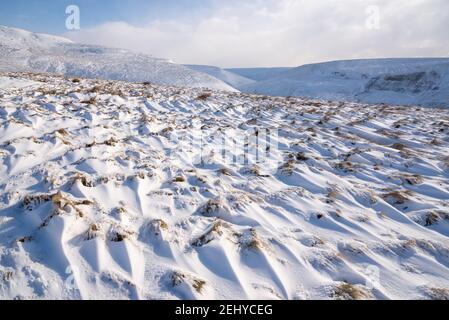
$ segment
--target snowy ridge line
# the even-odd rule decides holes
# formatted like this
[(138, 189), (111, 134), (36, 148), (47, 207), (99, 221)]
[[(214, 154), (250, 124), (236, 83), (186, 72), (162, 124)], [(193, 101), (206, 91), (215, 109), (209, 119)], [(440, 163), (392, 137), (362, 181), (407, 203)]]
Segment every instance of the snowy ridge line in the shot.
[[(443, 109), (350, 103), (253, 95), (216, 90), (54, 76), (48, 74), (0, 73), (0, 299), (401, 299), (449, 299), (449, 110)], [(263, 129), (271, 133), (264, 142)], [(248, 136), (242, 145), (233, 142)], [(247, 150), (259, 150), (257, 158)]]
[[(253, 83), (241, 85), (237, 87), (240, 91), (254, 93), (281, 96), (300, 96), (321, 99), (359, 102), (375, 104), (380, 103), (403, 105), (419, 105), (425, 107), (449, 107), (449, 58), (412, 58), (408, 59), (375, 59), (336, 61), (313, 64), (287, 69), (283, 72), (271, 73), (269, 68), (265, 71), (272, 76)], [(233, 69), (229, 71), (246, 76), (265, 72), (263, 68), (259, 69)]]
[(62, 37), (34, 33), (23, 30), (8, 27), (0, 26), (0, 71), (44, 72), (64, 74), (68, 76), (140, 82), (147, 81), (165, 85), (172, 85), (194, 87), (207, 87), (218, 90), (238, 91), (224, 82), (207, 74), (195, 71), (181, 65), (163, 59), (155, 58), (150, 55), (134, 52), (128, 50), (81, 44), (75, 43)]

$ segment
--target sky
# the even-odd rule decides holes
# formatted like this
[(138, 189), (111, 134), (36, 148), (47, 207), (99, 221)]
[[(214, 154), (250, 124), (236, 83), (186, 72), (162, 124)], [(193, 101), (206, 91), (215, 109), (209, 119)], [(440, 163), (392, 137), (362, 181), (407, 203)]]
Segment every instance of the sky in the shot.
[[(53, 0), (0, 0), (0, 24), (39, 32), (65, 36), (78, 42), (123, 48), (143, 52), (180, 63), (215, 65), (222, 67), (259, 67), (294, 66), (325, 61), (365, 58), (422, 57), (449, 57), (449, 1), (445, 0), (247, 0)], [(80, 11), (80, 30), (69, 30), (66, 26), (66, 8), (70, 5), (77, 5)]]

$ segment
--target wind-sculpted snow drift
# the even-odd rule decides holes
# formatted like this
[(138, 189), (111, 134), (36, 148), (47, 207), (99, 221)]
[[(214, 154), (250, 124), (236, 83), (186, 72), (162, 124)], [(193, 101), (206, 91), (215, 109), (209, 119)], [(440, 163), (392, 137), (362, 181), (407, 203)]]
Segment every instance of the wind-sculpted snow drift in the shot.
[(114, 80), (137, 81), (141, 82), (146, 81), (167, 85), (175, 85), (193, 87), (208, 87), (214, 89), (236, 91), (233, 87), (211, 76), (165, 60), (154, 58), (148, 55), (120, 49), (116, 49), (97, 46), (78, 44), (61, 37), (33, 33), (23, 30), (0, 26), (0, 71), (23, 71), (56, 73), (73, 76)]
[[(5, 74), (0, 79), (0, 251), (0, 299), (41, 299), (45, 298), (84, 299), (388, 299), (396, 298), (449, 299), (449, 110), (318, 101), (295, 98), (278, 98), (219, 91), (99, 80), (71, 79), (55, 76), (27, 74)], [(188, 139), (192, 132), (206, 138), (220, 135), (224, 146), (232, 146), (234, 141), (249, 136), (242, 148), (231, 148), (227, 157), (217, 149), (202, 148), (197, 139)], [(261, 151), (262, 132), (270, 132)], [(259, 150), (261, 156), (255, 158), (245, 150)]]

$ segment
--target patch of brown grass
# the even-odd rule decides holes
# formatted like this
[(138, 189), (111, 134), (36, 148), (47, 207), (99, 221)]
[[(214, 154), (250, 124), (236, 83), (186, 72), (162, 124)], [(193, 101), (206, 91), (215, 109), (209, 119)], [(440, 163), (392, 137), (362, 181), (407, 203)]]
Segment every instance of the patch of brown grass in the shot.
[(5, 282), (7, 282), (11, 280), (13, 278), (14, 272), (10, 270), (2, 271), (0, 269), (0, 279), (1, 279)]
[(203, 289), (206, 284), (207, 283), (203, 280), (194, 279), (193, 281), (193, 285), (192, 285), (195, 290), (200, 294), (202, 293)]
[(354, 166), (351, 162), (347, 161), (343, 161), (338, 163), (335, 165), (335, 168), (343, 171), (347, 173), (349, 172), (353, 172), (355, 171)]
[(87, 241), (92, 240), (98, 237), (100, 229), (100, 227), (96, 224), (92, 224), (88, 227), (90, 228), (85, 232), (84, 239)]
[(426, 227), (429, 227), (438, 224), (440, 221), (445, 220), (449, 220), (449, 214), (448, 212), (438, 211), (432, 211), (427, 213), (426, 213), (422, 216), (416, 219), (415, 221), (420, 224)]
[(430, 299), (435, 300), (449, 300), (449, 289), (443, 288), (429, 288), (426, 292)]
[(292, 175), (295, 168), (295, 162), (293, 159), (289, 159), (280, 167), (279, 168), (280, 173), (284, 174), (285, 175)]
[(393, 191), (386, 193), (381, 196), (384, 200), (389, 201), (387, 200), (392, 199), (394, 200), (393, 204), (397, 204), (398, 205), (403, 204), (407, 201), (411, 199), (410, 198), (413, 194), (413, 192), (409, 190), (399, 190), (397, 191)]
[(115, 146), (118, 142), (118, 140), (113, 137), (112, 137), (108, 139), (103, 142), (104, 145), (111, 146)]
[(27, 195), (22, 201), (22, 205), (26, 210), (31, 211), (36, 207), (42, 204), (42, 203), (49, 202), (51, 199), (51, 195), (47, 194), (40, 194), (38, 195)]
[(371, 294), (365, 289), (363, 287), (350, 284), (346, 282), (335, 287), (332, 293), (332, 298), (336, 299), (337, 300), (367, 300), (371, 298), (372, 298)]
[(169, 277), (171, 287), (176, 287), (182, 285), (180, 284), (186, 283), (190, 285), (197, 293), (201, 294), (203, 291), (206, 284), (207, 283), (203, 280), (188, 276), (181, 272), (177, 271), (172, 271)]
[(207, 92), (201, 94), (195, 99), (201, 101), (205, 101), (209, 98), (211, 97), (211, 93)]
[(94, 182), (88, 177), (86, 175), (79, 173), (78, 173), (73, 177), (72, 182), (72, 184), (74, 184), (78, 181), (85, 187), (91, 188), (95, 186)]
[(218, 219), (218, 220), (214, 222), (210, 228), (203, 234), (192, 242), (191, 245), (197, 247), (201, 247), (209, 243), (215, 239), (218, 235), (218, 237), (223, 235), (223, 227), (227, 227), (226, 226), (222, 220)]
[(215, 214), (217, 212), (224, 208), (224, 204), (222, 199), (218, 198), (214, 199), (212, 199), (208, 200), (206, 204), (201, 208), (201, 213), (206, 216), (211, 216)]
[(114, 242), (122, 242), (129, 238), (129, 237), (131, 234), (130, 232), (120, 231), (114, 231), (110, 233), (108, 237), (109, 241)]
[(422, 176), (419, 175), (403, 174), (398, 178), (400, 178), (403, 184), (416, 185), (422, 184), (423, 183), (423, 179)]
[(404, 144), (398, 143), (396, 143), (392, 145), (391, 148), (402, 151), (406, 149), (407, 148)]
[(304, 154), (306, 153), (300, 152), (296, 154), (296, 160), (299, 161), (306, 161), (310, 159), (309, 157)]
[(151, 231), (154, 235), (159, 236), (163, 233), (161, 232), (167, 231), (169, 230), (169, 226), (164, 220), (160, 219), (155, 219), (150, 222), (150, 229)]
[(244, 234), (239, 234), (237, 235), (239, 239), (238, 243), (242, 249), (257, 251), (262, 251), (266, 246), (263, 242), (259, 237), (255, 229), (251, 228), (248, 233)]
[(97, 99), (96, 101), (96, 97), (91, 97), (91, 98), (87, 100), (81, 101), (82, 104), (95, 105), (96, 105)]
[(176, 177), (172, 179), (172, 183), (181, 183), (186, 182), (186, 178), (183, 176), (176, 176)]
[(221, 169), (219, 169), (218, 172), (219, 174), (227, 176), (231, 176), (232, 175), (230, 171), (228, 170), (230, 169), (223, 168)]

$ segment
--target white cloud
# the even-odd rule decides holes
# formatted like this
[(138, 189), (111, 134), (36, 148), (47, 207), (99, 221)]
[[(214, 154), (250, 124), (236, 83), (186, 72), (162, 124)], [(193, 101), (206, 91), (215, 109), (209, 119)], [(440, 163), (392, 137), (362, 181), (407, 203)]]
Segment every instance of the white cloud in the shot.
[[(125, 22), (112, 22), (66, 34), (74, 41), (131, 49), (174, 60), (180, 63), (191, 63), (241, 67), (258, 66), (293, 66), (320, 61), (357, 58), (384, 57), (449, 56), (449, 38), (446, 33), (449, 28), (449, 0), (323, 0), (319, 1), (307, 0), (260, 0), (252, 1), (219, 1), (210, 15), (190, 20), (187, 14), (178, 20), (162, 20), (154, 21), (149, 25), (137, 27)], [(367, 6), (377, 5), (380, 10), (379, 30), (367, 28)]]

